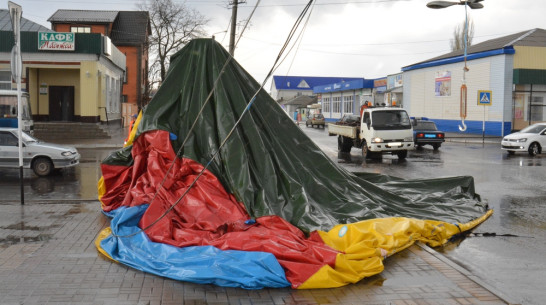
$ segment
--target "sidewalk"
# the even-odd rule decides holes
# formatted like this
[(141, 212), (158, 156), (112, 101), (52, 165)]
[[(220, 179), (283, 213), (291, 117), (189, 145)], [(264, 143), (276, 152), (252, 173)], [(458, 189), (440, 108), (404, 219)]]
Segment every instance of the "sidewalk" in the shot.
[(500, 145), (502, 137), (498, 136), (486, 136), (475, 134), (456, 133), (450, 132), (445, 132), (445, 139), (447, 142), (468, 143), (483, 144), (481, 143), (488, 144), (496, 144)]
[(68, 204), (51, 204), (1, 205), (0, 225), (0, 304), (311, 304), (509, 304), (496, 293), (465, 270), (426, 246), (416, 245), (385, 260), (385, 270), (380, 274), (341, 288), (308, 290), (276, 289), (248, 290), (180, 282), (145, 273), (113, 262), (100, 255), (93, 244), (98, 232), (110, 223), (100, 211), (100, 202), (77, 202)]
[[(57, 203), (28, 203), (24, 205), (0, 203), (0, 304), (216, 304), (509, 304), (508, 298), (441, 254), (420, 243), (384, 260), (385, 269), (382, 273), (353, 284), (339, 288), (307, 290), (277, 289), (248, 290), (180, 282), (145, 273), (111, 261), (99, 254), (94, 245), (95, 238), (100, 230), (109, 226), (109, 220), (101, 213), (100, 202), (77, 201)], [(112, 139), (80, 141), (75, 146), (81, 148), (121, 147), (128, 130), (120, 130)]]

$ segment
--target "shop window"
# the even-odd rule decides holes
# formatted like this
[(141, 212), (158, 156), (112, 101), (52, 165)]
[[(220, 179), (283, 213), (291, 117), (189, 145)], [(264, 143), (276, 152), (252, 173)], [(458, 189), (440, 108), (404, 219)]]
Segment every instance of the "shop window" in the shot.
[(329, 113), (330, 111), (330, 98), (324, 98), (322, 103), (323, 107), (323, 113)]
[(344, 96), (343, 99), (343, 108), (344, 106), (343, 112), (346, 113), (353, 113), (353, 96)]
[(11, 89), (11, 82), (12, 84), (11, 75), (11, 71), (0, 71), (0, 89), (12, 90)]
[(332, 102), (332, 112), (335, 113), (341, 113), (341, 97), (333, 97)]

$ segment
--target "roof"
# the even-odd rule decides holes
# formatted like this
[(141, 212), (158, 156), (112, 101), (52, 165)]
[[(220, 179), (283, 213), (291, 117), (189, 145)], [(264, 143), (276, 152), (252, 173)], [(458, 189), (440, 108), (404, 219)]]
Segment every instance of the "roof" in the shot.
[(144, 11), (111, 11), (89, 10), (58, 10), (47, 20), (53, 23), (67, 23), (71, 24), (75, 23), (90, 24), (112, 24), (112, 28), (110, 36), (114, 45), (129, 45), (142, 44), (147, 42), (147, 36), (151, 31), (148, 12)]
[(362, 79), (363, 78), (343, 77), (323, 77), (301, 76), (273, 76), (273, 81), (277, 90), (308, 90), (312, 91), (314, 87), (322, 85), (330, 84)]
[[(21, 31), (26, 32), (53, 32), (53, 31), (41, 25), (31, 21), (23, 17), (21, 19)], [(11, 20), (9, 13), (9, 11), (4, 9), (0, 9), (0, 31), (12, 31), (12, 27)]]
[[(500, 53), (493, 51), (512, 50), (514, 46), (523, 46), (546, 47), (546, 30), (538, 28), (521, 32), (489, 40), (467, 47), (467, 58), (472, 59), (472, 55), (484, 54), (486, 56), (497, 55)], [(464, 58), (464, 50), (458, 50), (446, 54), (404, 67), (402, 70), (410, 70), (416, 67), (423, 67), (423, 64), (436, 62), (439, 63), (447, 63), (444, 61), (448, 59), (459, 58), (461, 62)], [(479, 58), (479, 56), (474, 56), (474, 58)], [(509, 52), (504, 54), (511, 54)]]
[(317, 102), (317, 97), (313, 96), (300, 95), (292, 99), (280, 101), (279, 104), (284, 105), (306, 106)]
[(66, 10), (60, 9), (55, 12), (48, 20), (49, 22), (54, 23), (113, 23), (118, 15), (118, 11), (108, 11), (86, 10)]
[(113, 25), (111, 33), (111, 39), (115, 45), (128, 45), (145, 43), (147, 40), (147, 35), (151, 33), (149, 18), (149, 15), (147, 11), (120, 11), (116, 20)]

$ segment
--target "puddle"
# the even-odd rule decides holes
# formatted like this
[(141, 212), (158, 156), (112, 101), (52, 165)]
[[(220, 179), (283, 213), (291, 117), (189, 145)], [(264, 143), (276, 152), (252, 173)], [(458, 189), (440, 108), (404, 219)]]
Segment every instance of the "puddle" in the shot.
[(41, 234), (37, 236), (16, 237), (18, 236), (8, 236), (5, 238), (0, 238), (0, 245), (2, 245), (6, 244), (11, 245), (23, 243), (37, 242), (41, 242), (50, 240), (53, 237), (49, 234)]

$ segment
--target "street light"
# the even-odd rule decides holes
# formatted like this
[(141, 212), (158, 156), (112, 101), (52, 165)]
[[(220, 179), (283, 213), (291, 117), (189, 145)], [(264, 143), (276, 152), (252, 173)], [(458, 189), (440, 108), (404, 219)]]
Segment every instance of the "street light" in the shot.
[(463, 78), (463, 82), (461, 86), (460, 109), (461, 122), (462, 126), (459, 124), (459, 130), (464, 132), (467, 128), (464, 122), (467, 114), (467, 91), (465, 73), (469, 70), (466, 63), (467, 59), (468, 27), (467, 6), (473, 9), (480, 9), (484, 7), (480, 2), (484, 0), (461, 0), (457, 2), (449, 1), (432, 1), (427, 3), (427, 7), (434, 9), (440, 9), (449, 7), (455, 5), (465, 5), (465, 20), (464, 43), (464, 59)]

